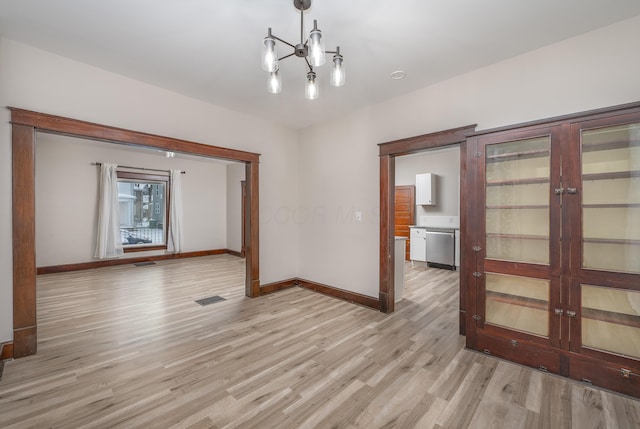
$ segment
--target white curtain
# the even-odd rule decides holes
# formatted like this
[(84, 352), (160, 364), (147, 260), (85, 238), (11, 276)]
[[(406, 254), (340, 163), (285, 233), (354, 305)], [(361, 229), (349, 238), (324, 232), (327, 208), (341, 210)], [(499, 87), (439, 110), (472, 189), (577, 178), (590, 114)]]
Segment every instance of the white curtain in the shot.
[(120, 257), (123, 253), (122, 240), (120, 232), (118, 192), (117, 171), (117, 164), (102, 163), (101, 168), (99, 191), (98, 219), (97, 232), (97, 242), (94, 257), (102, 259)]
[(170, 196), (169, 219), (168, 250), (177, 253), (183, 252), (183, 220), (182, 199), (181, 170), (171, 170), (170, 179)]

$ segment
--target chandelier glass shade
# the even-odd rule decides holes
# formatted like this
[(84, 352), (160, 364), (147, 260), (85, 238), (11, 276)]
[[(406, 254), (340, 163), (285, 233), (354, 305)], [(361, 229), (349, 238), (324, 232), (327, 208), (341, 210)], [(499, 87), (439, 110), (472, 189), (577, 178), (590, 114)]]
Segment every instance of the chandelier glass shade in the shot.
[[(332, 86), (342, 86), (345, 82), (345, 73), (343, 63), (343, 58), (338, 47), (333, 51), (326, 51), (322, 31), (318, 29), (316, 19), (307, 40), (304, 39), (304, 11), (310, 7), (312, 0), (293, 0), (294, 6), (300, 10), (300, 43), (294, 45), (272, 34), (272, 30), (268, 27), (268, 35), (263, 39), (262, 52), (262, 69), (269, 73), (268, 86), (268, 93), (277, 94), (281, 92), (282, 86), (281, 79), (279, 75), (279, 62), (294, 55), (304, 59), (308, 67), (307, 79), (305, 89), (305, 98), (312, 100), (318, 98), (319, 94), (318, 85), (314, 68), (324, 65), (326, 61), (326, 54), (333, 54), (331, 75), (330, 82)], [(278, 41), (292, 48), (293, 52), (279, 58), (276, 41)]]

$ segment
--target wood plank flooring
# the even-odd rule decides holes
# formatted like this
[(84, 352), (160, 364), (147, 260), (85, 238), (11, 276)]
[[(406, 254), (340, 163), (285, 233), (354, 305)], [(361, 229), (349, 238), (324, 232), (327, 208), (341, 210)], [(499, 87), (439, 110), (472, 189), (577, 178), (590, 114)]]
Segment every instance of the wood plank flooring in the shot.
[[(458, 306), (458, 273), (407, 263), (407, 287), (394, 315), (384, 314), (297, 287), (255, 299), (244, 298), (244, 261), (233, 256), (224, 255), (164, 262), (144, 267), (123, 266), (71, 273), (38, 276), (38, 355), (7, 362), (0, 386), (0, 428), (14, 428), (464, 428), (640, 428), (640, 401), (462, 349), (465, 339), (457, 334)], [(204, 306), (197, 305), (194, 300), (218, 294), (227, 300)]]

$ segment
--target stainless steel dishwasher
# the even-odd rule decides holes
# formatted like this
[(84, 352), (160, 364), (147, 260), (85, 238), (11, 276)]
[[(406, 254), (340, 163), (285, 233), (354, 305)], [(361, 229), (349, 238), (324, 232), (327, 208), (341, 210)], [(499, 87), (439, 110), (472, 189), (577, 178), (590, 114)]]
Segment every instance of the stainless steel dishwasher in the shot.
[(426, 228), (427, 263), (431, 266), (455, 270), (455, 231), (450, 229), (440, 229)]

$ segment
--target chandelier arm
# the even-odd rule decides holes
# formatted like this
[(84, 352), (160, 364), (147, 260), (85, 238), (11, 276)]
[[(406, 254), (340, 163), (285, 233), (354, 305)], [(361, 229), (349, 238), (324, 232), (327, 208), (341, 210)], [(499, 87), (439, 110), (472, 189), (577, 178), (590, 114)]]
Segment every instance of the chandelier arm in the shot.
[(272, 38), (277, 40), (295, 49), (295, 45), (292, 44), (272, 34), (271, 35)]
[(296, 54), (295, 53), (294, 51), (293, 53), (291, 53), (278, 59), (278, 61), (280, 61), (290, 57)]
[(313, 72), (313, 68), (308, 59), (308, 57), (304, 57), (305, 60), (309, 68), (309, 71), (312, 72)]

